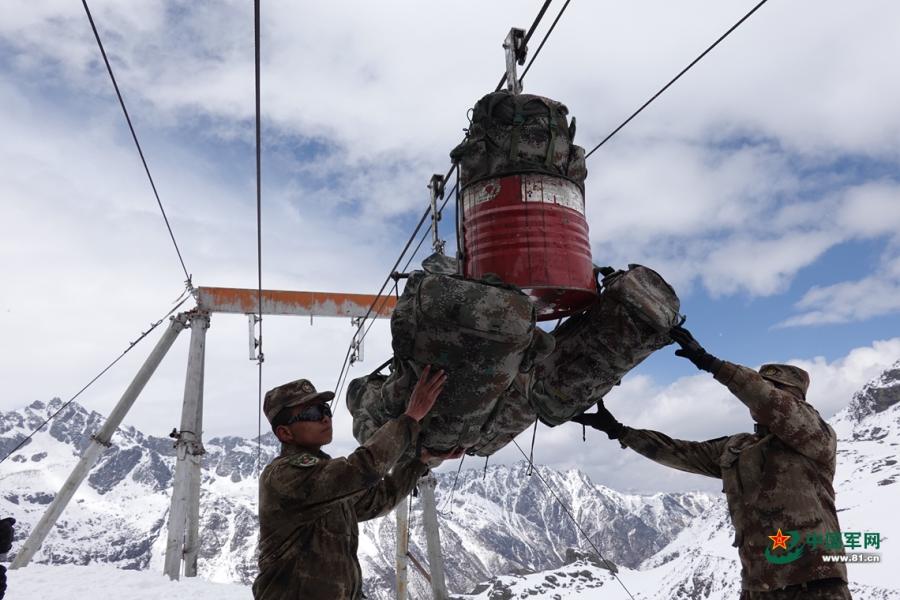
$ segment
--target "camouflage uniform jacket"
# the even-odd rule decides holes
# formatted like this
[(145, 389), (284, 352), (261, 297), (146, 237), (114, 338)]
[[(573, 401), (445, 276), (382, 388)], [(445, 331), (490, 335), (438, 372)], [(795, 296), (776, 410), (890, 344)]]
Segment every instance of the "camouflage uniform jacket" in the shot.
[(402, 416), (385, 424), (362, 446), (346, 458), (331, 458), (322, 452), (315, 454), (284, 445), (281, 454), (264, 469), (260, 478), (259, 516), (260, 520), (259, 556), (259, 573), (253, 585), (253, 596), (257, 600), (357, 600), (362, 597), (361, 570), (357, 559), (358, 523), (387, 513), (408, 494), (427, 467), (417, 459), (397, 466), (389, 476), (388, 471), (418, 435), (419, 423), (407, 416)]
[(803, 553), (799, 559), (785, 564), (771, 564), (764, 553), (774, 545), (768, 536), (776, 535), (778, 529), (791, 536), (788, 548), (805, 541), (807, 535), (839, 531), (833, 486), (836, 458), (836, 434), (811, 405), (788, 391), (777, 389), (753, 370), (726, 361), (715, 377), (747, 406), (756, 422), (767, 427), (770, 433), (764, 436), (746, 433), (700, 442), (674, 440), (658, 432), (626, 428), (620, 443), (665, 466), (722, 479), (742, 565), (742, 589), (754, 591), (772, 591), (791, 585), (827, 578), (847, 579), (844, 564), (823, 562), (821, 554), (838, 554), (820, 544), (815, 548), (797, 546)]

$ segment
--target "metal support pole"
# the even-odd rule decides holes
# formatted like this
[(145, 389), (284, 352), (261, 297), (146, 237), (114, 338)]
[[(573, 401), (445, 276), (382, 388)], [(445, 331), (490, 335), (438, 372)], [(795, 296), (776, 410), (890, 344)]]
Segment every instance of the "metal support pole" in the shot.
[(110, 441), (114, 433), (185, 325), (183, 314), (172, 318), (169, 326), (140, 369), (99, 431), (91, 437), (91, 442), (63, 485), (17, 554), (11, 566), (12, 570), (27, 566), (44, 541), (49, 532), (103, 451), (111, 445)]
[(396, 520), (396, 596), (397, 600), (406, 600), (408, 595), (408, 558), (409, 526), (408, 514), (409, 504), (407, 497), (395, 508)]
[(445, 580), (434, 490), (437, 482), (433, 474), (430, 473), (419, 481), (419, 488), (423, 509), (423, 522), (425, 530), (433, 596), (434, 600), (448, 600), (448, 595)]
[(527, 47), (525, 43), (525, 31), (517, 28), (511, 28), (503, 44), (506, 57), (506, 82), (508, 91), (516, 95), (522, 92), (522, 85), (517, 74), (516, 64), (523, 65), (527, 54)]
[(439, 236), (439, 223), (441, 216), (437, 207), (437, 200), (444, 198), (444, 187), (445, 183), (444, 176), (440, 174), (434, 174), (431, 179), (427, 187), (430, 191), (431, 216), (432, 220), (432, 242), (434, 251), (439, 254), (444, 254), (445, 241), (441, 240)]
[(185, 561), (185, 577), (196, 577), (199, 546), (199, 506), (202, 456), (205, 452), (202, 445), (202, 409), (204, 374), (205, 340), (209, 322), (208, 312), (194, 311), (189, 313), (191, 334), (180, 431), (174, 434), (176, 438), (176, 461), (173, 491), (168, 521), (168, 530), (164, 572), (171, 580), (179, 579), (182, 559)]

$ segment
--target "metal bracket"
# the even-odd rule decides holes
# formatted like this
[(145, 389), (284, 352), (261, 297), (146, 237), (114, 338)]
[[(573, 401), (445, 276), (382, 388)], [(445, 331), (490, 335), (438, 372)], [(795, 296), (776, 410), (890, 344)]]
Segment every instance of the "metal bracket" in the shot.
[(99, 438), (97, 434), (91, 434), (90, 439), (94, 441), (98, 444), (107, 448), (113, 447), (111, 441), (105, 441)]
[(522, 92), (522, 85), (517, 75), (516, 65), (523, 65), (527, 55), (527, 46), (525, 42), (525, 31), (517, 28), (511, 28), (503, 43), (503, 47), (506, 55), (506, 78), (507, 90), (513, 94), (518, 94)]
[(430, 191), (431, 212), (432, 222), (432, 240), (434, 251), (439, 254), (444, 254), (445, 241), (440, 239), (439, 234), (438, 226), (441, 216), (437, 208), (437, 199), (443, 199), (445, 183), (444, 176), (439, 174), (433, 174), (427, 187)]
[(259, 342), (256, 331), (257, 324), (261, 323), (261, 319), (258, 315), (251, 313), (247, 313), (249, 329), (249, 359), (252, 361), (262, 361), (263, 357), (261, 353), (258, 352)]
[(355, 317), (351, 319), (351, 325), (356, 328), (351, 344), (350, 366), (351, 365), (364, 360), (364, 333), (360, 330), (360, 326), (363, 322), (363, 317)]

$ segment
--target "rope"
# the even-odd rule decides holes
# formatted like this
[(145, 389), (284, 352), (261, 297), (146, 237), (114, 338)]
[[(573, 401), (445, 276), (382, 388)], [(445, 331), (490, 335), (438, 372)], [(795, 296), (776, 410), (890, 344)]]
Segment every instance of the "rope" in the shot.
[(187, 269), (162, 203), (137, 136), (109, 61), (91, 13), (86, 0), (81, 0), (112, 83), (132, 136), (164, 221), (184, 273), (186, 286), (189, 290), (193, 289), (190, 275)]
[[(545, 0), (531, 26), (524, 36), (524, 43), (527, 45), (537, 27), (550, 5), (552, 0)], [(507, 74), (504, 72), (494, 92), (500, 91), (506, 82)]]
[(256, 471), (259, 475), (261, 463), (261, 454), (262, 388), (262, 380), (264, 357), (263, 346), (262, 281), (261, 186), (261, 110), (260, 91), (261, 87), (260, 50), (260, 0), (254, 0), (254, 35), (255, 57), (255, 109), (256, 163), (256, 207), (257, 229), (257, 261), (258, 273), (257, 306), (259, 330), (258, 351), (258, 416), (257, 459)]
[(530, 451), (528, 458), (529, 463), (529, 467), (526, 473), (530, 477), (534, 472), (534, 464), (533, 460), (535, 443), (536, 439), (536, 434), (539, 422), (536, 418), (534, 425)]
[(525, 76), (540, 53), (550, 35), (570, 3), (572, 0), (567, 0), (559, 12), (534, 53), (523, 71), (522, 75), (518, 78), (521, 85)]
[(589, 152), (585, 156), (585, 160), (589, 157), (615, 135), (680, 78), (751, 16), (769, 0), (762, 0), (729, 29), (671, 80), (657, 92), (630, 116), (609, 134)]
[[(579, 524), (570, 510), (536, 468), (534, 472), (566, 514), (578, 530), (591, 546), (604, 563), (611, 564), (603, 555), (587, 534)], [(615, 572), (610, 571), (613, 576), (619, 583), (631, 599), (634, 600), (634, 597)], [(516, 441), (512, 440), (513, 443), (527, 461), (528, 457)]]
[(467, 455), (464, 453), (460, 459), (458, 468), (456, 473), (454, 479), (448, 499), (445, 503), (442, 511), (437, 511), (440, 513), (444, 513), (449, 507), (449, 512), (452, 513), (452, 502), (455, 491), (457, 487), (459, 476), (462, 468), (463, 462)]
[(141, 333), (137, 339), (131, 342), (126, 349), (104, 368), (56, 411), (45, 420), (4, 457), (0, 460), (1, 464), (15, 453), (21, 448), (35, 435), (61, 412), (66, 408), (116, 364), (139, 343), (153, 331), (191, 297), (189, 290), (184, 290), (174, 306), (160, 319), (152, 323), (149, 329)]

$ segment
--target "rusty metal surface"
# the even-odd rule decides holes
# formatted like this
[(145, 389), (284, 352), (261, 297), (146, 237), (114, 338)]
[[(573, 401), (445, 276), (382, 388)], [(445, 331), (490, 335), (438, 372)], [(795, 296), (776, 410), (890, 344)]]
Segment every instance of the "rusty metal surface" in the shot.
[[(273, 290), (262, 290), (262, 313), (270, 315), (299, 315), (303, 316), (360, 317), (365, 315), (377, 296), (369, 294), (354, 294), (331, 292), (316, 292)], [(209, 287), (197, 287), (198, 306), (210, 312), (248, 314), (257, 312), (257, 289)], [(396, 304), (396, 297), (386, 294), (377, 300), (370, 316), (377, 318), (389, 318)]]

